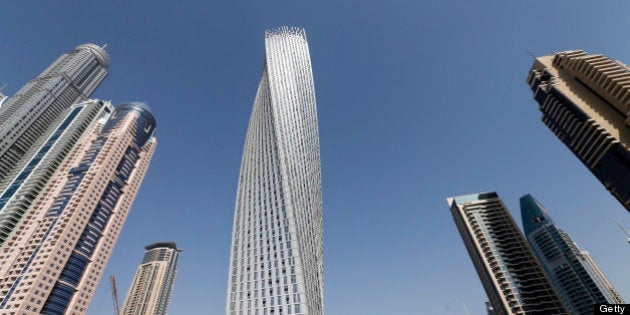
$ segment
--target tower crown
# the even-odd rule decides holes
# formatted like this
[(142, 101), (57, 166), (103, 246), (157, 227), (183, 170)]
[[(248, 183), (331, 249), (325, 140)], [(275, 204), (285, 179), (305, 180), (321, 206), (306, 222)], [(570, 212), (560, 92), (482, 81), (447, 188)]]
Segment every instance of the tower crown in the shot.
[(150, 245), (145, 246), (145, 248), (147, 251), (158, 248), (168, 248), (173, 249), (179, 252), (183, 250), (177, 248), (177, 246), (175, 242), (158, 242)]
[(86, 43), (88, 44), (84, 44), (77, 46), (73, 51), (87, 50), (94, 54), (97, 59), (102, 66), (107, 69), (109, 65), (110, 61), (108, 53), (106, 52), (104, 48), (92, 43)]
[(530, 194), (527, 194), (520, 198), (521, 218), (525, 235), (528, 235), (539, 227), (543, 224), (548, 221), (552, 221), (543, 206)]
[(266, 30), (265, 34), (265, 38), (269, 38), (274, 36), (291, 35), (302, 37), (305, 41), (306, 39), (306, 34), (305, 29), (297, 27), (282, 26), (275, 28), (267, 30)]

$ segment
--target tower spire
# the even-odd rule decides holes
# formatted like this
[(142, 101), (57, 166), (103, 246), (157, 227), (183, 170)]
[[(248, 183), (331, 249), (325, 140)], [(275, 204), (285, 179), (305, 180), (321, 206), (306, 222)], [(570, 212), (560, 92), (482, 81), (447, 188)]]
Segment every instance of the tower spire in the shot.
[(630, 243), (630, 233), (625, 229), (621, 223), (617, 222), (617, 223), (622, 230), (627, 237), (628, 235), (628, 243)]

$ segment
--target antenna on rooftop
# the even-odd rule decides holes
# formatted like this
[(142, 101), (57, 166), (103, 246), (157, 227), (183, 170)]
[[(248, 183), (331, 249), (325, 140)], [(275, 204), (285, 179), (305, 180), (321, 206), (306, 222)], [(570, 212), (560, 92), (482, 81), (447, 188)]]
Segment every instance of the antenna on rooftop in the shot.
[(109, 45), (107, 43), (103, 45), (102, 48), (104, 49)]
[(630, 243), (630, 233), (623, 227), (621, 223), (617, 222), (617, 223), (622, 230), (626, 235), (627, 237), (628, 235), (628, 243)]
[(534, 59), (536, 59), (536, 57), (528, 50), (525, 52), (531, 57)]

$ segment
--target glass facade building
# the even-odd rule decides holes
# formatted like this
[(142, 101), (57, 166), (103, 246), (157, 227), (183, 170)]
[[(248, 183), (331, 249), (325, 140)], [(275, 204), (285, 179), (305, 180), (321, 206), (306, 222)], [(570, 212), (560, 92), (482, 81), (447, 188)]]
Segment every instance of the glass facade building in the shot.
[(145, 247), (146, 251), (129, 290), (122, 308), (121, 315), (166, 315), (173, 290), (175, 281), (180, 250), (174, 242), (159, 242)]
[(489, 192), (449, 198), (447, 200), (454, 220), (491, 304), (492, 314), (506, 315), (511, 314), (569, 314), (560, 299), (512, 217), (504, 203), (495, 192)]
[(625, 303), (621, 297), (586, 251), (582, 251), (566, 232), (558, 227), (540, 203), (528, 194), (520, 199), (521, 214), (524, 231), (527, 239), (536, 255), (549, 276), (558, 293), (571, 314), (594, 314), (593, 305), (603, 303)]
[[(155, 120), (149, 108), (143, 103), (126, 103), (117, 107), (106, 119), (94, 125), (84, 134), (65, 159), (38, 199), (33, 204), (32, 209), (23, 224), (19, 225), (3, 245), (0, 257), (0, 313), (31, 314), (85, 314), (146, 171), (157, 143), (152, 135), (155, 127)], [(80, 114), (72, 110), (68, 117)]]
[(78, 103), (65, 110), (61, 116), (53, 122), (46, 132), (49, 136), (36, 142), (26, 155), (32, 157), (24, 161), (10, 173), (3, 184), (4, 189), (0, 193), (0, 247), (16, 226), (20, 223), (22, 218), (30, 211), (31, 207), (64, 159), (84, 133), (101, 118), (113, 111), (111, 104), (96, 100), (90, 100)]
[(527, 80), (542, 113), (542, 119), (545, 124), (580, 160), (625, 208), (630, 212), (630, 84), (630, 68), (624, 64), (602, 55), (590, 55), (582, 51), (567, 51), (548, 56), (539, 57), (535, 60)]
[(14, 95), (7, 99), (0, 109), (0, 182), (4, 181), (10, 171), (17, 167), (24, 158), (31, 159), (26, 154), (33, 145), (42, 138), (50, 136), (47, 132), (52, 122), (62, 115), (64, 111), (76, 102), (87, 100), (108, 74), (109, 56), (103, 48), (93, 44), (85, 44), (76, 47), (72, 52), (62, 55), (40, 75), (29, 82)]
[(60, 57), (42, 73), (23, 87), (13, 96), (5, 100), (0, 108), (0, 246), (27, 213), (31, 204), (37, 197), (63, 159), (90, 123), (102, 116), (107, 107), (96, 101), (73, 106), (76, 102), (85, 101), (108, 74), (109, 57), (103, 48), (92, 44), (85, 44), (77, 47), (71, 52)]
[(319, 141), (314, 84), (308, 45), (304, 29), (283, 27), (278, 29), (267, 31), (265, 35), (266, 54), (262, 76), (255, 99), (246, 137), (237, 192), (228, 282), (226, 315), (238, 315), (323, 314), (323, 239), (321, 179)]

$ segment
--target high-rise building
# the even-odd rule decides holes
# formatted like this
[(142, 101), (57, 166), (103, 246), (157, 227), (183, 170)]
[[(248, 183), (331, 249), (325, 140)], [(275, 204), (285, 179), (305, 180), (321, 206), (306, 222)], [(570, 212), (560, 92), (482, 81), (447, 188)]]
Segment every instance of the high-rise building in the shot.
[(494, 314), (504, 315), (511, 314), (568, 314), (568, 313), (528, 244), (523, 236), (504, 203), (495, 192), (489, 192), (453, 197), (447, 199), (454, 220), (480, 279), (490, 301)]
[(1, 108), (4, 103), (8, 98), (5, 94), (2, 93), (1, 88), (0, 91), (0, 106)]
[(323, 314), (323, 240), (321, 179), (318, 129), (314, 85), (308, 46), (304, 29), (282, 27), (265, 33), (266, 56), (262, 76), (254, 103), (246, 137), (236, 200), (229, 275), (226, 314), (231, 315), (249, 314), (253, 315), (274, 314)]
[(589, 55), (582, 51), (567, 51), (536, 58), (527, 80), (543, 115), (542, 120), (554, 133), (582, 162), (619, 201), (630, 211), (630, 86), (630, 68), (622, 63), (601, 55)]
[(173, 290), (175, 280), (177, 273), (177, 265), (180, 251), (174, 242), (161, 242), (149, 245), (145, 247), (146, 251), (134, 278), (123, 305), (122, 315), (166, 315)]
[(24, 223), (19, 225), (0, 249), (0, 314), (85, 314), (149, 164), (156, 145), (156, 139), (152, 136), (155, 126), (155, 120), (149, 108), (143, 103), (126, 103), (117, 107), (106, 121), (95, 125), (80, 139), (34, 204)]
[(65, 110), (61, 116), (53, 121), (45, 132), (50, 136), (37, 140), (26, 154), (30, 159), (23, 161), (19, 167), (13, 169), (4, 180), (0, 182), (0, 187), (5, 187), (0, 193), (0, 246), (4, 243), (7, 237), (30, 210), (33, 203), (38, 197), (72, 148), (83, 134), (102, 117), (109, 114), (113, 109), (111, 104), (96, 100), (91, 100), (78, 103)]
[[(28, 204), (38, 196), (38, 192), (56, 169), (49, 167), (37, 180), (39, 187), (34, 187), (24, 194), (16, 193), (16, 189), (21, 188), (25, 173), (31, 173), (34, 161), (40, 161), (42, 156), (35, 156), (42, 153), (41, 146), (49, 144), (49, 139), (60, 137), (54, 133), (59, 132), (58, 127), (69, 112), (75, 112), (69, 110), (74, 103), (86, 100), (107, 75), (109, 57), (103, 48), (92, 44), (85, 44), (77, 47), (70, 53), (61, 56), (39, 76), (29, 82), (14, 95), (6, 100), (0, 108), (0, 195), (0, 246), (28, 209)], [(56, 156), (55, 160), (62, 160), (76, 139), (72, 139), (65, 149), (55, 152)], [(22, 202), (18, 208), (8, 206), (7, 202)], [(83, 130), (71, 137), (77, 137)], [(50, 148), (42, 147), (45, 152)], [(18, 200), (24, 198), (31, 200)]]
[(593, 304), (608, 303), (624, 303), (621, 297), (586, 251), (581, 251), (577, 245), (566, 232), (558, 227), (540, 203), (528, 194), (520, 198), (521, 215), (525, 235), (534, 252), (543, 266), (564, 303), (571, 314), (593, 314)]

